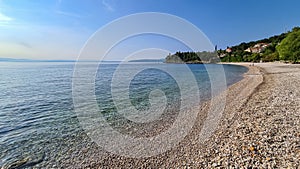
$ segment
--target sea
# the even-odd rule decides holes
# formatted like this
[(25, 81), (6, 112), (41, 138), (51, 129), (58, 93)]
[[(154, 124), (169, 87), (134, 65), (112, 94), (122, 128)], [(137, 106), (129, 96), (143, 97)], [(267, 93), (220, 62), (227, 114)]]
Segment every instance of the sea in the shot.
[[(121, 129), (124, 124), (131, 121), (123, 117), (118, 112), (121, 106), (116, 109), (116, 102), (122, 102), (122, 99), (114, 100), (113, 89), (116, 94), (127, 92), (126, 98), (132, 106), (138, 110), (149, 110), (152, 104), (149, 94), (153, 98), (159, 100), (162, 96), (169, 106), (173, 105), (180, 106), (181, 100), (185, 94), (180, 90), (185, 87), (191, 90), (199, 90), (199, 97), (201, 102), (208, 101), (212, 96), (212, 85), (217, 84), (222, 84), (216, 81), (212, 82), (213, 77), (219, 77), (223, 74), (226, 80), (218, 93), (242, 79), (244, 74), (248, 69), (245, 67), (234, 65), (208, 64), (190, 64), (186, 65), (180, 64), (148, 63), (128, 63), (108, 62), (102, 63), (97, 66), (97, 71), (93, 73), (96, 63), (85, 63), (78, 66), (73, 62), (0, 62), (0, 166), (7, 167), (20, 166), (26, 168), (34, 167), (41, 168), (61, 168), (60, 164), (64, 159), (73, 158), (74, 153), (65, 153), (73, 148), (83, 147), (89, 145), (90, 139), (81, 139), (85, 136), (85, 132), (78, 119), (78, 115), (75, 111), (74, 100), (74, 72), (75, 68), (83, 69), (91, 75), (95, 79), (94, 84), (94, 92), (99, 111), (111, 124), (117, 128)], [(177, 78), (182, 77), (186, 78), (188, 74), (192, 75), (192, 79), (181, 80)], [(192, 81), (196, 82), (196, 86), (189, 86)], [(176, 73), (176, 78), (168, 70)], [(85, 95), (84, 86), (81, 92)], [(121, 64), (122, 70), (118, 72), (118, 70)], [(128, 81), (128, 83), (122, 84), (123, 81)], [(119, 83), (123, 85), (112, 86)], [(114, 73), (122, 73), (119, 76)]]

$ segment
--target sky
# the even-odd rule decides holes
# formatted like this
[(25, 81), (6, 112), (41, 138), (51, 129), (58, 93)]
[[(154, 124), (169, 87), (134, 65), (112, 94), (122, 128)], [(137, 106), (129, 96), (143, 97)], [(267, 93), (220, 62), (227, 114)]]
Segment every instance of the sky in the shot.
[[(165, 13), (177, 16), (184, 19), (193, 24), (205, 34), (213, 44), (223, 49), (240, 43), (264, 38), (285, 32), (296, 26), (300, 26), (300, 1), (296, 0), (288, 0), (284, 1), (280, 0), (218, 0), (40, 0), (0, 0), (0, 57), (11, 58), (44, 59), (76, 59), (87, 40), (98, 30), (116, 19), (132, 14), (144, 12), (156, 12)], [(134, 37), (120, 45), (116, 49), (106, 60), (118, 60), (122, 59), (121, 55), (125, 53), (132, 53), (136, 50), (144, 48), (160, 48), (172, 53), (181, 50), (187, 50), (186, 46), (173, 39), (166, 37), (154, 35), (147, 35)], [(161, 58), (163, 55), (157, 55), (152, 58)], [(87, 59), (98, 59), (96, 57), (86, 58)]]

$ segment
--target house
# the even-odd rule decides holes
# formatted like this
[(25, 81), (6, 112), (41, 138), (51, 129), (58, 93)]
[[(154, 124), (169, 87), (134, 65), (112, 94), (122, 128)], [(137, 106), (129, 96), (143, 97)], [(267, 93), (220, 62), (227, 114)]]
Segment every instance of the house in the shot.
[(219, 55), (219, 58), (222, 58), (226, 56), (226, 54), (222, 53), (224, 54)]
[(259, 43), (257, 44), (253, 47), (261, 48), (265, 48), (269, 46), (271, 44), (263, 43)]
[(255, 45), (254, 46), (254, 47), (247, 48), (245, 51), (247, 52), (254, 53), (260, 53), (264, 51), (269, 45), (270, 47), (270, 44), (264, 43), (259, 43)]
[(232, 48), (227, 47), (226, 51), (227, 53), (231, 53), (232, 52)]
[(249, 52), (251, 53), (251, 51), (252, 53), (251, 48), (248, 48), (244, 51)]

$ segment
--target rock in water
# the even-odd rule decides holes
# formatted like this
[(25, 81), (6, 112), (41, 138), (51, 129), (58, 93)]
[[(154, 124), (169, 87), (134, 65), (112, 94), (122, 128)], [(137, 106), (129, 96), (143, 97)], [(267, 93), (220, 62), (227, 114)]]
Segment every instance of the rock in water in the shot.
[(19, 160), (7, 165), (8, 166), (4, 166), (3, 169), (15, 169), (19, 168), (23, 165), (26, 164), (29, 159), (29, 157), (27, 157), (21, 160)]
[(20, 169), (26, 167), (30, 167), (42, 162), (45, 157), (45, 153), (41, 153), (39, 157), (35, 159), (28, 157), (21, 159), (23, 160), (18, 160), (14, 162), (13, 162), (10, 164), (3, 166), (4, 167), (0, 169)]

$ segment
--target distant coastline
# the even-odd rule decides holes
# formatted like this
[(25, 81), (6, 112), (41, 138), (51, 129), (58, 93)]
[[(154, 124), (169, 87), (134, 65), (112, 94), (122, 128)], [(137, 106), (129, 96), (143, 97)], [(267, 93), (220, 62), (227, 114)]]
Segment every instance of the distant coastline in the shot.
[[(23, 59), (7, 58), (0, 58), (0, 62), (24, 62), (33, 63), (37, 62), (35, 63), (40, 62), (72, 62), (70, 63), (78, 62), (100, 62), (96, 60), (79, 60), (81, 61), (75, 60), (44, 60), (28, 59)], [(121, 62), (119, 61), (108, 61), (104, 60), (106, 61), (100, 61), (102, 62)]]
[(127, 62), (165, 62), (165, 59), (138, 59), (136, 60), (130, 60)]
[(6, 58), (0, 58), (0, 62), (77, 62), (74, 60), (43, 60), (27, 59), (22, 59)]

